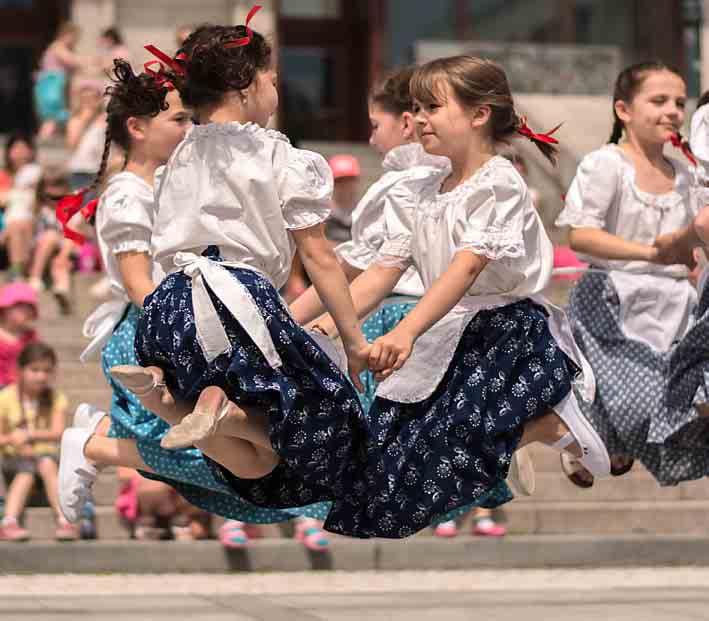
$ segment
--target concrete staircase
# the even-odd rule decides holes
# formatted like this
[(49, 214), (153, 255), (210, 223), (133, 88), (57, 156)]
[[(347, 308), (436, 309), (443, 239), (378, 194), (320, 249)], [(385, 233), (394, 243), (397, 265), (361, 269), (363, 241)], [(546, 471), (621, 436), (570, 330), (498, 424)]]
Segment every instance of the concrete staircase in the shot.
[[(537, 492), (533, 497), (517, 499), (503, 509), (511, 532), (519, 534), (609, 535), (638, 534), (709, 535), (709, 482), (699, 481), (662, 489), (639, 464), (625, 477), (598, 482), (591, 490), (582, 490), (570, 484), (560, 472), (558, 454), (543, 447), (533, 447), (533, 456), (537, 474)], [(81, 334), (83, 319), (96, 304), (87, 293), (91, 280), (78, 275), (75, 285), (76, 314), (70, 318), (60, 317), (51, 298), (43, 294), (40, 327), (41, 336), (58, 350), (60, 362), (57, 386), (67, 394), (73, 408), (84, 400), (103, 407), (109, 407), (110, 394), (98, 362), (83, 365), (77, 360), (85, 342)], [(128, 533), (120, 524), (112, 505), (118, 490), (115, 472), (109, 469), (101, 474), (95, 489), (99, 535), (102, 540), (119, 540), (128, 538)], [(27, 509), (26, 522), (36, 539), (52, 538), (54, 525), (50, 509), (43, 507)], [(291, 528), (286, 525), (263, 527), (263, 535), (270, 538), (291, 536)], [(556, 301), (563, 302), (569, 285), (559, 285), (552, 293)]]

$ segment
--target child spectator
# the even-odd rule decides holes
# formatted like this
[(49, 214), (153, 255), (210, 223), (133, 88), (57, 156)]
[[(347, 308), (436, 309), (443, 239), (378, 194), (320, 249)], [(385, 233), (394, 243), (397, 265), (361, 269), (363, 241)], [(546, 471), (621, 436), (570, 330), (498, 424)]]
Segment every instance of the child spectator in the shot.
[(16, 381), (18, 357), (27, 345), (37, 340), (34, 324), (38, 316), (38, 300), (36, 292), (28, 285), (22, 282), (15, 282), (0, 288), (0, 389)]
[(78, 536), (77, 529), (64, 520), (59, 508), (57, 492), (58, 460), (58, 444), (66, 423), (67, 398), (52, 387), (58, 360), (53, 349), (41, 343), (33, 343), (24, 348), (18, 359), (18, 381), (0, 391), (0, 450), (3, 457), (3, 471), (11, 474), (12, 478), (7, 491), (4, 517), (0, 526), (0, 540), (13, 541), (23, 541), (29, 539), (30, 533), (19, 525), (19, 519), (25, 507), (37, 475), (42, 480), (49, 503), (56, 516), (56, 530), (55, 535), (57, 540), (75, 540)]
[(124, 42), (123, 36), (119, 29), (115, 27), (111, 27), (104, 30), (98, 40), (98, 47), (101, 53), (101, 64), (104, 72), (110, 72), (113, 68), (113, 59), (120, 58), (130, 61), (130, 53)]
[(332, 202), (332, 211), (325, 225), (325, 235), (331, 241), (339, 243), (347, 241), (351, 239), (352, 214), (357, 204), (361, 171), (359, 161), (353, 155), (335, 155), (328, 161), (334, 177), (334, 188)]

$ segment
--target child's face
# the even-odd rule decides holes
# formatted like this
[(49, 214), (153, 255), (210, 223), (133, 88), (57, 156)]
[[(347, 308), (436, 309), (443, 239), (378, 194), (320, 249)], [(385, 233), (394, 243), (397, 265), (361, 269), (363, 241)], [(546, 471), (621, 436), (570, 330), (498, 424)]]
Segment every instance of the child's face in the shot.
[(178, 91), (174, 90), (167, 94), (166, 98), (169, 108), (161, 112), (155, 117), (145, 121), (142, 136), (148, 155), (157, 161), (163, 163), (167, 161), (178, 144), (182, 141), (191, 122), (191, 118), (181, 102)]
[(263, 127), (265, 127), (278, 108), (279, 98), (277, 90), (277, 74), (274, 68), (269, 69), (257, 72), (256, 77), (252, 83), (244, 93), (246, 96), (245, 108), (248, 119)]
[(30, 304), (24, 303), (18, 303), (11, 307), (4, 310), (2, 314), (3, 323), (6, 328), (12, 331), (18, 332), (31, 330), (36, 319), (36, 308)]
[(405, 134), (405, 124), (402, 118), (384, 110), (377, 103), (369, 103), (369, 117), (371, 125), (371, 133), (369, 143), (377, 152), (383, 155), (392, 149), (402, 145), (409, 141)]
[(458, 151), (466, 148), (474, 134), (472, 119), (472, 112), (461, 105), (455, 96), (450, 85), (443, 79), (439, 85), (436, 100), (429, 102), (415, 102), (415, 116), (418, 137), (425, 150), (430, 154), (451, 157)]
[(31, 395), (37, 395), (51, 387), (55, 373), (55, 368), (51, 360), (47, 359), (39, 359), (21, 368), (20, 373), (23, 391)]
[(640, 142), (646, 144), (663, 144), (669, 141), (673, 134), (679, 130), (684, 122), (687, 94), (684, 79), (672, 72), (664, 70), (654, 71), (647, 76), (631, 102), (616, 101), (615, 106), (616, 112), (622, 121), (629, 136), (633, 136)]
[(18, 140), (9, 148), (8, 159), (12, 162), (13, 168), (17, 172), (21, 167), (34, 161), (35, 153), (31, 146), (23, 140)]

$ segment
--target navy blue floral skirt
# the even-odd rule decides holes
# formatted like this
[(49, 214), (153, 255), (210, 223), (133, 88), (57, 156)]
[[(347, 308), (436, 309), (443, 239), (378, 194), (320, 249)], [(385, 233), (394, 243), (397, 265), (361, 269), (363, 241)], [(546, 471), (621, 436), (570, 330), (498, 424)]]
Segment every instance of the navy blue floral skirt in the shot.
[[(447, 513), (472, 502), (483, 503), (504, 480), (511, 455), (518, 441), (523, 421), (543, 412), (542, 392), (548, 385), (532, 382), (533, 369), (524, 365), (538, 353), (540, 368), (551, 372), (554, 362), (560, 368), (561, 380), (547, 382), (554, 387), (548, 403), (558, 403), (569, 390), (571, 372), (562, 353), (550, 350), (554, 343), (547, 329), (543, 310), (522, 303), (516, 329), (492, 330), (488, 327), (467, 330), (453, 364), (435, 395), (425, 403), (408, 406), (390, 404), (388, 413), (379, 405), (379, 414), (365, 417), (354, 389), (338, 368), (293, 320), (272, 284), (256, 272), (235, 268), (225, 268), (248, 289), (260, 309), (284, 365), (277, 369), (271, 368), (248, 335), (213, 293), (209, 292), (232, 345), (232, 350), (207, 363), (197, 341), (193, 316), (191, 279), (180, 272), (167, 277), (146, 302), (136, 335), (136, 351), (141, 365), (157, 365), (165, 370), (168, 386), (179, 399), (193, 400), (208, 386), (220, 386), (235, 403), (261, 406), (269, 416), (271, 443), (282, 460), (270, 475), (254, 480), (240, 479), (213, 461), (214, 472), (238, 495), (259, 506), (286, 509), (324, 501), (333, 503), (324, 525), (330, 531), (354, 537), (406, 537)], [(462, 380), (455, 369), (475, 346), (482, 355), (514, 338), (531, 340), (533, 350), (514, 365), (515, 353), (499, 353), (484, 365), (489, 378), (496, 377), (501, 364), (529, 375), (533, 391), (499, 433), (483, 432), (476, 409), (458, 411), (447, 394), (459, 392)], [(493, 408), (492, 398), (480, 398), (480, 390), (470, 386), (471, 400)], [(540, 403), (526, 410), (526, 402), (537, 397)], [(429, 469), (444, 478), (428, 480)], [(496, 412), (484, 417), (497, 420)], [(519, 359), (523, 345), (517, 347)]]

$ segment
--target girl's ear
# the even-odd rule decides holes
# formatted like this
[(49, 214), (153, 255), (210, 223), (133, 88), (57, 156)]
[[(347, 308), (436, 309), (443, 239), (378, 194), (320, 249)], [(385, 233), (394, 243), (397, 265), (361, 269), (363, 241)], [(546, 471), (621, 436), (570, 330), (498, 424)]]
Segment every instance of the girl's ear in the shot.
[(492, 115), (492, 110), (491, 106), (487, 105), (481, 105), (475, 107), (471, 115), (471, 126), (474, 128), (482, 127), (486, 125), (491, 119)]
[(403, 137), (407, 140), (411, 140), (415, 137), (416, 131), (416, 125), (414, 115), (410, 112), (407, 111), (402, 114), (401, 120), (402, 126), (402, 131)]
[(132, 140), (138, 141), (142, 141), (145, 137), (145, 131), (146, 129), (144, 120), (137, 117), (129, 117), (126, 122), (126, 126), (129, 134)]
[(614, 108), (616, 113), (618, 117), (623, 123), (627, 123), (631, 118), (631, 116), (628, 103), (622, 100), (617, 100), (614, 104)]

